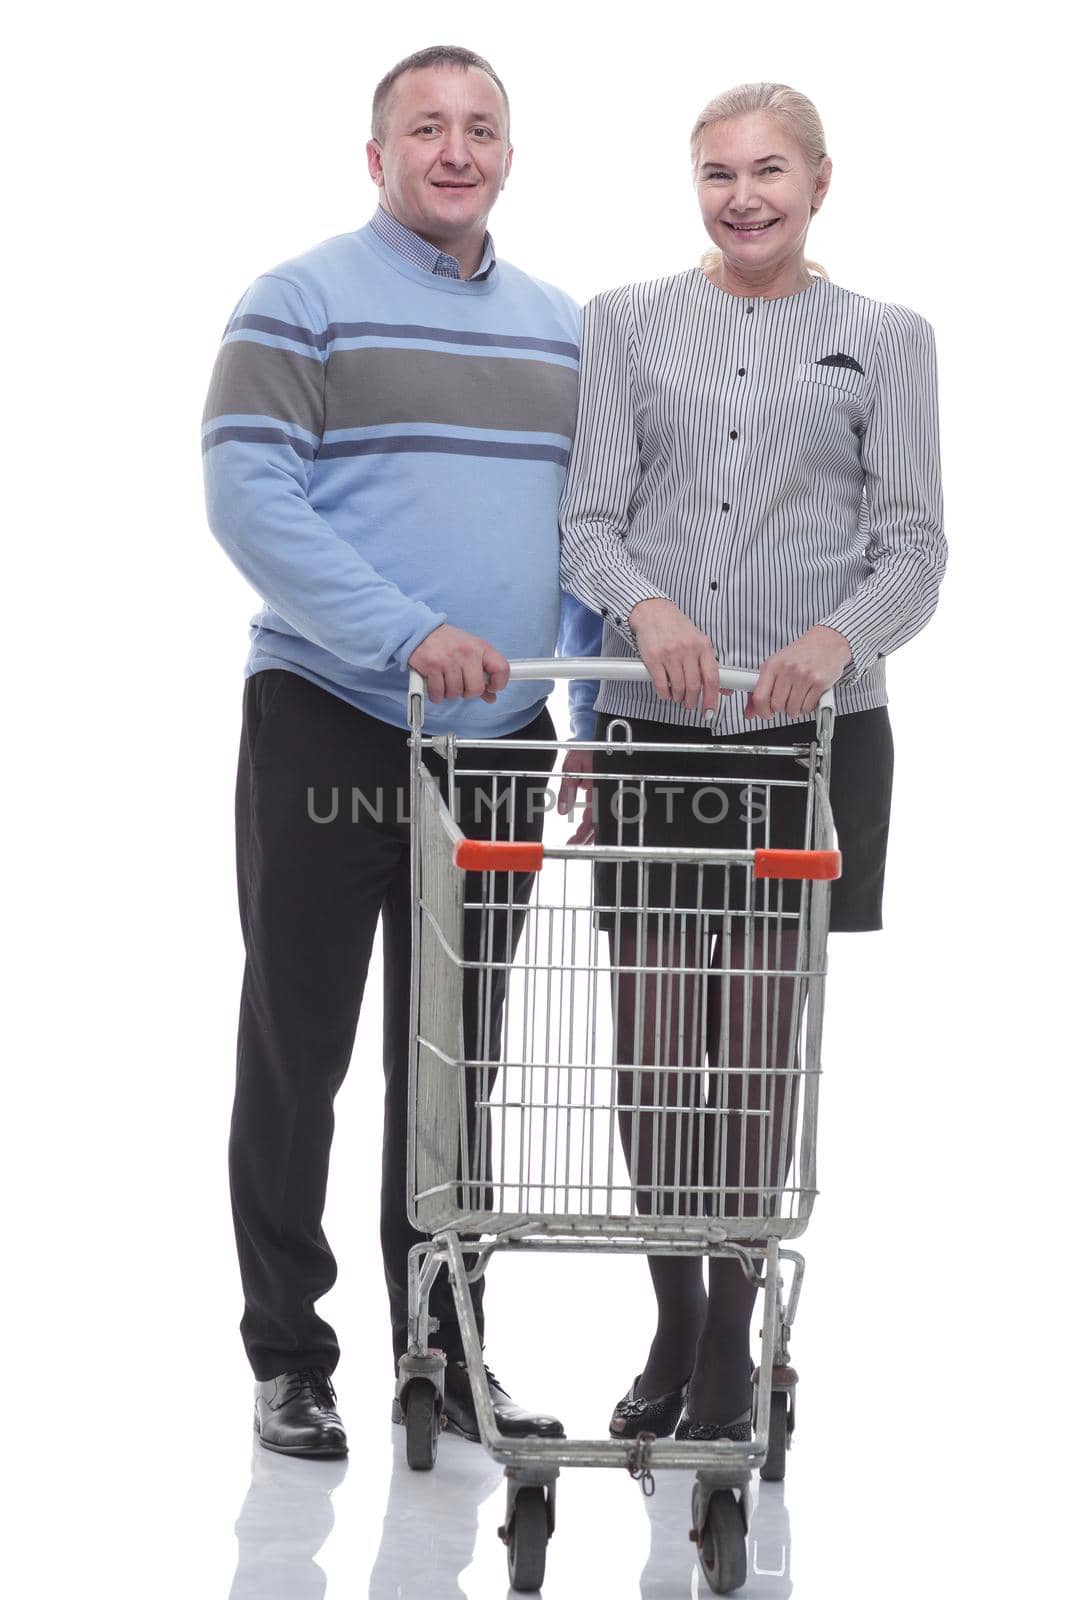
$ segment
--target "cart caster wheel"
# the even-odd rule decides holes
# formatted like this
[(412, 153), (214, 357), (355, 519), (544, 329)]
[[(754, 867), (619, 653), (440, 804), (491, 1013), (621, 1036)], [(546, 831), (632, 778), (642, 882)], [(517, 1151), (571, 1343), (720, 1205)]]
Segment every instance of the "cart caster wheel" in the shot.
[(544, 1579), (549, 1528), (548, 1504), (544, 1490), (538, 1487), (523, 1487), (516, 1494), (513, 1514), (507, 1538), (508, 1572), (511, 1585), (518, 1592), (530, 1592), (539, 1590)]
[(784, 1479), (786, 1471), (786, 1455), (790, 1432), (789, 1396), (784, 1392), (772, 1392), (771, 1399), (768, 1444), (766, 1460), (760, 1469), (761, 1480), (769, 1482), (779, 1482)]
[(439, 1416), (437, 1391), (433, 1382), (424, 1378), (414, 1378), (408, 1386), (405, 1399), (406, 1455), (408, 1467), (416, 1471), (427, 1471), (433, 1468), (436, 1460), (439, 1431)]
[[(711, 1494), (703, 1530), (698, 1530), (697, 1545), (700, 1567), (712, 1591), (717, 1594), (730, 1594), (744, 1585), (747, 1572), (746, 1529), (742, 1509), (732, 1490), (720, 1489)], [(693, 1497), (693, 1514), (694, 1524), (699, 1511), (699, 1490), (695, 1486)]]

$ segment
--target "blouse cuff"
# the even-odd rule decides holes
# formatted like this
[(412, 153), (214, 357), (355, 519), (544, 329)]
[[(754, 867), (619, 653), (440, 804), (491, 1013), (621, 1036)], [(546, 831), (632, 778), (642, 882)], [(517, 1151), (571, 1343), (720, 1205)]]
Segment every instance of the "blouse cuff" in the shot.
[(878, 639), (869, 635), (850, 613), (850, 609), (847, 604), (838, 611), (819, 619), (819, 625), (830, 628), (843, 636), (851, 649), (851, 659), (844, 669), (838, 681), (844, 685), (854, 683), (875, 665), (881, 653), (877, 648)]
[(630, 614), (636, 605), (647, 599), (670, 599), (661, 590), (644, 578), (617, 570), (612, 572), (609, 584), (598, 580), (596, 587), (598, 598), (605, 602), (599, 608), (603, 620), (636, 649), (636, 636), (629, 622)]

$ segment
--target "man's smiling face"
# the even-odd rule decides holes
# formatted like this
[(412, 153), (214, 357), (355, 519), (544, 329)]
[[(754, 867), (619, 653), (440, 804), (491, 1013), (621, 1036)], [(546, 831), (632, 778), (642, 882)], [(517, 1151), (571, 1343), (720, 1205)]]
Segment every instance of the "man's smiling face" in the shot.
[(388, 105), (384, 141), (371, 140), (367, 147), (370, 176), (380, 187), (382, 204), (403, 225), (449, 254), (482, 240), (489, 214), (510, 170), (512, 156), (503, 99), (496, 84), (481, 70), (446, 65), (407, 72), (394, 84)]

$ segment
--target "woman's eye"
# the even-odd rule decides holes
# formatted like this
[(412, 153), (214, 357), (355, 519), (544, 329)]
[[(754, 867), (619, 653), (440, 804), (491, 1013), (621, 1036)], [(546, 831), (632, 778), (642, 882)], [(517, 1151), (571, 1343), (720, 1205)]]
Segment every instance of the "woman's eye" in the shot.
[(779, 166), (775, 165), (768, 165), (761, 169), (761, 174), (766, 173), (781, 173), (783, 169)]

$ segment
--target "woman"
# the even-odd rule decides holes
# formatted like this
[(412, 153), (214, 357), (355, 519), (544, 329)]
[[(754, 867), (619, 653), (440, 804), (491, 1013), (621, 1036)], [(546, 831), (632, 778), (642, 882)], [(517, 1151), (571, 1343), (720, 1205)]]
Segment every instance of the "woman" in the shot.
[[(944, 565), (933, 332), (917, 313), (838, 288), (804, 256), (808, 226), (826, 198), (832, 170), (818, 113), (806, 97), (783, 85), (753, 83), (721, 94), (704, 109), (691, 135), (693, 170), (703, 221), (715, 247), (696, 270), (598, 295), (584, 316), (577, 436), (561, 511), (563, 586), (604, 615), (604, 654), (644, 658), (652, 684), (605, 683), (597, 700), (599, 740), (614, 716), (629, 720), (635, 741), (692, 742), (696, 774), (716, 740), (791, 744), (811, 737), (818, 696), (833, 684), (837, 705), (830, 794), (845, 869), (831, 896), (831, 929), (861, 931), (881, 927), (881, 894), (893, 767), (883, 659), (929, 621)], [(612, 1417), (612, 1434), (672, 1433), (684, 1406), (679, 1436), (750, 1438), (749, 1324), (756, 1292), (734, 1259), (710, 1258), (707, 1291), (700, 1258), (649, 1257), (659, 1323), (643, 1370)], [(653, 996), (636, 976), (617, 978), (617, 1061), (663, 1063), (664, 1036), (676, 1037), (674, 1064), (743, 1066), (741, 1018), (732, 1014), (740, 982), (708, 986), (707, 972), (741, 965), (724, 944), (721, 918), (713, 948), (690, 949), (666, 1003), (678, 1025), (650, 1031)], [(598, 871), (598, 902), (611, 933), (613, 967), (677, 966), (677, 949), (664, 953), (664, 919), (612, 916), (611, 903), (633, 905), (616, 867)], [(645, 798), (642, 843), (714, 846), (740, 843), (737, 817), (710, 828), (684, 807), (668, 813), (653, 784)], [(653, 1209), (647, 1138), (636, 1126), (656, 1119), (623, 1110), (620, 1120), (639, 1210)], [(760, 670), (753, 693), (719, 700), (719, 663)], [(620, 1071), (620, 1103), (650, 1104), (645, 1076)], [(640, 776), (640, 758), (603, 755), (594, 770)], [(796, 953), (787, 948), (756, 952), (761, 963), (788, 969)], [(614, 822), (598, 836), (632, 843), (639, 835)]]

